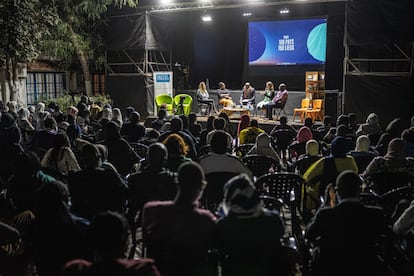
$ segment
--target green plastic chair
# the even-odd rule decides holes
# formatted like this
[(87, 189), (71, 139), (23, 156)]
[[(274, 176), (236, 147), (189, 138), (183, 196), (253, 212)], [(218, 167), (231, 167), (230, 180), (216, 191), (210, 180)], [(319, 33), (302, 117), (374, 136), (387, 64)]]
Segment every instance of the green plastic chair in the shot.
[[(186, 94), (178, 94), (174, 97), (173, 102), (175, 111), (176, 110), (175, 114), (179, 115), (183, 114), (187, 115), (191, 112), (193, 99), (192, 98), (190, 95)], [(180, 100), (182, 96), (183, 97), (182, 108), (180, 105)]]
[(173, 99), (170, 95), (166, 94), (161, 94), (157, 96), (156, 95), (155, 101), (157, 108), (157, 110), (159, 110), (161, 106), (161, 105), (165, 104), (167, 112), (172, 112), (173, 108)]

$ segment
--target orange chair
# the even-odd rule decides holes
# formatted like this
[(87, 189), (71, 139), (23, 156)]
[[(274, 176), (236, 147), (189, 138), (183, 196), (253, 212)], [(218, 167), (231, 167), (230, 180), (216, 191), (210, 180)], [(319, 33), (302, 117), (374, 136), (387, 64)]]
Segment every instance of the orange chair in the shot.
[(310, 99), (302, 99), (301, 104), (301, 108), (294, 108), (294, 113), (292, 118), (292, 122), (294, 122), (296, 115), (296, 114), (300, 115), (300, 122), (303, 122), (304, 116), (309, 107)]
[(322, 116), (323, 100), (321, 99), (315, 99), (312, 104), (313, 108), (310, 110), (305, 111), (305, 116), (308, 117), (308, 116), (312, 118), (313, 122), (314, 121), (318, 119), (321, 121), (323, 120)]

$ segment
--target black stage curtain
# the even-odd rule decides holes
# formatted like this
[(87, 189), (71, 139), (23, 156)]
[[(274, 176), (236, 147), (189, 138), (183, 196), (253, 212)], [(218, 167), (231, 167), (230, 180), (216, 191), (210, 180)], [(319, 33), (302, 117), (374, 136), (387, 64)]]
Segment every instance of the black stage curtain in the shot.
[(410, 0), (356, 0), (354, 1), (347, 1), (347, 37), (349, 45), (361, 45), (381, 43), (388, 43), (391, 41), (414, 41), (414, 1)]
[(133, 106), (140, 114), (145, 119), (149, 114), (147, 108), (151, 108), (153, 106), (148, 106), (147, 101), (149, 96), (146, 89), (145, 85), (145, 81), (144, 77), (132, 76), (107, 76), (106, 81), (106, 92), (110, 95), (112, 100), (115, 107), (119, 107), (123, 113), (127, 106)]
[(367, 116), (372, 112), (376, 113), (379, 117), (381, 126), (385, 129), (386, 126), (392, 119), (400, 117), (408, 123), (414, 111), (413, 106), (414, 94), (413, 96), (412, 78), (408, 77), (373, 76), (359, 76), (347, 75), (345, 82), (345, 114), (352, 112), (356, 113), (358, 122), (364, 122)]

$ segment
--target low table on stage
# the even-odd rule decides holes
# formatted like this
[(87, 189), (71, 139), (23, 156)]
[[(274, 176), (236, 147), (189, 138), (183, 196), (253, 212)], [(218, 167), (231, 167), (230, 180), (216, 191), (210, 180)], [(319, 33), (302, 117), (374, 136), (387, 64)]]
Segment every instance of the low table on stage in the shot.
[(221, 110), (225, 113), (230, 117), (232, 116), (234, 112), (238, 112), (240, 115), (240, 116), (244, 114), (250, 115), (250, 110), (246, 107), (225, 107)]

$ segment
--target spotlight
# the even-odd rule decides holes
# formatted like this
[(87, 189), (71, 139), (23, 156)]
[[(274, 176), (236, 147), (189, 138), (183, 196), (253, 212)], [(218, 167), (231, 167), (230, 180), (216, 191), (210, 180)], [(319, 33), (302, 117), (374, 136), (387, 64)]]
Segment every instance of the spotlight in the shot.
[(160, 4), (163, 5), (167, 5), (173, 2), (171, 1), (173, 0), (160, 0)]
[(288, 10), (290, 9), (284, 8), (280, 10), (280, 14), (289, 14), (290, 11)]
[(244, 13), (241, 15), (244, 17), (252, 16), (252, 13), (248, 12)]
[(208, 15), (204, 15), (206, 16), (202, 16), (202, 21), (207, 22), (211, 22), (212, 21), (212, 17)]

